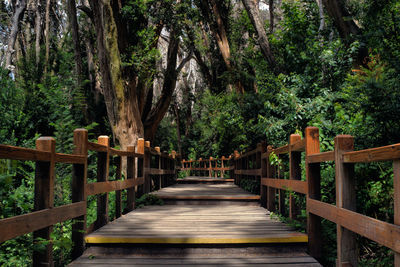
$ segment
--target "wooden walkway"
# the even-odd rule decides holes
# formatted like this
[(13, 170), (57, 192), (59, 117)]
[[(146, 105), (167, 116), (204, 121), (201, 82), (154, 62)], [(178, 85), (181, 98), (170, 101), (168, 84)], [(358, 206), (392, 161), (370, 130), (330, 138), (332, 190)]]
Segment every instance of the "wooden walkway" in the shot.
[[(288, 226), (272, 218), (267, 210), (261, 207), (242, 205), (249, 202), (258, 203), (259, 197), (248, 193), (233, 184), (226, 183), (208, 184), (209, 180), (214, 178), (200, 178), (197, 184), (177, 184), (152, 193), (165, 200), (174, 200), (162, 206), (147, 206), (133, 211), (121, 217), (86, 236), (85, 241), (89, 247), (83, 255), (70, 266), (184, 266), (281, 266), (320, 266), (317, 261), (305, 253), (305, 245), (308, 239), (306, 234), (300, 233)], [(168, 205), (169, 203), (177, 204), (179, 202), (192, 205)], [(213, 204), (210, 200), (220, 204), (226, 202), (223, 206)], [(201, 202), (188, 203), (195, 200)]]

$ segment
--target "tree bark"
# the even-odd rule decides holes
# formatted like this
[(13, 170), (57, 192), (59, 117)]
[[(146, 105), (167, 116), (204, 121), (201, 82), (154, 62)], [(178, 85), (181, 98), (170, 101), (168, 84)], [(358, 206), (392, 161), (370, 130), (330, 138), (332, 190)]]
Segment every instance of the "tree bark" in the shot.
[(260, 18), (259, 9), (257, 5), (255, 0), (242, 0), (243, 3), (252, 23), (256, 31), (258, 37), (257, 42), (259, 45), (261, 49), (261, 51), (264, 57), (267, 61), (271, 67), (272, 69), (276, 69), (276, 64), (275, 59), (272, 52), (270, 48), (269, 42), (264, 27)]
[(167, 62), (167, 66), (166, 70), (164, 74), (164, 79), (162, 91), (160, 98), (157, 102), (155, 106), (149, 114), (146, 119), (144, 123), (145, 131), (145, 140), (153, 140), (157, 129), (159, 124), (167, 111), (171, 101), (173, 92), (175, 88), (178, 72), (176, 68), (177, 62), (177, 58), (179, 47), (180, 40), (176, 33), (175, 29), (171, 30), (171, 31), (168, 49)]
[(8, 44), (5, 59), (5, 68), (7, 69), (11, 69), (12, 59), (12, 55), (14, 52), (15, 45), (19, 29), (19, 26), (25, 12), (27, 4), (27, 0), (21, 0), (16, 4), (16, 8), (12, 18), (11, 32), (10, 32)]
[(74, 48), (75, 67), (75, 71), (77, 76), (78, 86), (82, 86), (83, 72), (83, 65), (81, 55), (81, 50), (79, 33), (79, 29), (77, 19), (77, 13), (75, 0), (67, 0), (68, 9), (68, 13), (70, 25), (71, 32)]
[(45, 71), (46, 73), (47, 69), (49, 63), (50, 45), (50, 14), (51, 0), (47, 0), (46, 3), (45, 23)]
[(36, 3), (35, 18), (35, 48), (36, 60), (36, 64), (38, 67), (40, 60), (40, 52), (41, 30), (41, 1), (37, 1)]
[(345, 6), (345, 2), (342, 0), (322, 0), (323, 3), (329, 15), (333, 20), (335, 25), (339, 32), (340, 36), (344, 39), (349, 39), (350, 35), (356, 35), (360, 33), (360, 29), (359, 28), (351, 18), (350, 14), (347, 10)]
[(325, 28), (325, 18), (323, 6), (322, 0), (316, 0), (319, 8), (319, 17), (320, 19), (319, 32), (323, 31)]
[(118, 43), (118, 34), (113, 11), (110, 1), (103, 1), (91, 0), (90, 3), (93, 14), (94, 23), (97, 36), (97, 46), (100, 69), (102, 76), (104, 97), (109, 121), (114, 135), (117, 138), (122, 149), (124, 149), (129, 145), (135, 145), (136, 141), (139, 137), (143, 137), (144, 133), (144, 129), (139, 112), (135, 91), (136, 87), (134, 76), (129, 80), (124, 80), (122, 75), (121, 64), (121, 58)]
[[(323, 3), (328, 14), (332, 19), (341, 37), (348, 45), (353, 41), (354, 41), (356, 36), (361, 34), (361, 29), (357, 26), (348, 10), (346, 9), (345, 0), (322, 0)], [(368, 49), (365, 47), (360, 47), (357, 55), (354, 61), (354, 67), (358, 67), (361, 65), (367, 66)]]
[[(274, 30), (274, 0), (269, 0), (269, 7), (270, 23), (269, 30), (270, 34), (272, 34)], [(256, 7), (258, 11), (258, 0), (257, 2), (257, 6)], [(260, 18), (259, 15), (258, 17)], [(261, 19), (260, 20), (261, 22)]]
[[(227, 70), (230, 72), (234, 71), (231, 61), (231, 55), (229, 42), (224, 23), (219, 9), (216, 0), (203, 0), (201, 1), (203, 8), (204, 13), (210, 22), (210, 27), (211, 25), (213, 35), (214, 35), (216, 40)], [(240, 80), (235, 82), (236, 91), (239, 93), (244, 93), (244, 88)], [(215, 20), (216, 28), (208, 13), (209, 5), (210, 3), (212, 11)], [(228, 86), (229, 91), (233, 92), (233, 88), (230, 83)]]

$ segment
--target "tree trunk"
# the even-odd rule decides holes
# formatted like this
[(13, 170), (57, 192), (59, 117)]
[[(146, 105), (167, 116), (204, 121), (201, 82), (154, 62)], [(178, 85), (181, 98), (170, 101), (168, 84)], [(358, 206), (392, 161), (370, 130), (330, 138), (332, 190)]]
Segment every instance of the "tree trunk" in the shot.
[(109, 1), (101, 1), (91, 0), (90, 3), (92, 8), (97, 37), (98, 55), (102, 76), (104, 97), (109, 121), (114, 135), (118, 140), (121, 147), (125, 149), (127, 145), (135, 145), (137, 138), (144, 136), (144, 129), (138, 109), (135, 92), (135, 82), (131, 80), (124, 81), (121, 72), (121, 59), (118, 44), (118, 34), (111, 5)]
[(151, 141), (154, 139), (156, 131), (162, 119), (167, 111), (172, 98), (172, 95), (175, 88), (178, 72), (176, 68), (177, 62), (177, 58), (179, 47), (180, 38), (176, 35), (176, 31), (173, 29), (170, 34), (170, 38), (169, 42), (167, 60), (167, 67), (164, 75), (164, 79), (162, 92), (160, 98), (157, 102), (155, 106), (149, 114), (146, 119), (144, 123), (145, 131), (145, 139)]
[[(328, 14), (332, 19), (342, 39), (344, 39), (345, 43), (349, 44), (353, 41), (355, 37), (361, 33), (361, 29), (357, 26), (353, 19), (351, 19), (351, 15), (346, 8), (345, 1), (343, 0), (322, 0), (326, 10), (327, 10)], [(357, 58), (353, 62), (355, 67), (359, 67), (361, 65), (366, 65), (366, 59), (368, 56), (368, 49), (365, 47), (361, 47), (358, 51)]]
[(77, 13), (75, 0), (67, 0), (68, 10), (68, 15), (69, 19), (72, 38), (74, 47), (75, 67), (75, 71), (77, 76), (78, 86), (82, 86), (83, 72), (81, 53), (80, 39), (79, 34), (79, 29), (77, 19)]
[(317, 0), (317, 2), (319, 9), (319, 15), (320, 21), (319, 32), (323, 31), (325, 28), (325, 18), (323, 6), (322, 0)]
[(50, 45), (50, 14), (51, 0), (47, 0), (46, 3), (45, 23), (45, 64), (45, 72), (47, 72), (48, 65), (49, 63)]
[(258, 37), (257, 42), (259, 45), (261, 49), (261, 51), (264, 57), (267, 61), (271, 67), (272, 69), (276, 69), (276, 64), (275, 59), (270, 48), (269, 42), (264, 27), (260, 18), (259, 9), (257, 5), (256, 4), (256, 0), (242, 0), (243, 3), (252, 23), (256, 31)]
[(11, 69), (12, 61), (12, 55), (14, 52), (15, 45), (19, 28), (19, 26), (25, 12), (27, 4), (27, 0), (20, 0), (16, 5), (15, 11), (12, 18), (12, 22), (11, 29), (9, 37), (7, 49), (5, 59), (5, 68), (7, 69)]
[(41, 1), (37, 1), (36, 3), (35, 16), (35, 46), (36, 62), (36, 66), (38, 66), (40, 61), (40, 50), (41, 32)]
[[(213, 27), (213, 23), (211, 21), (210, 25), (223, 59), (227, 70), (232, 73), (234, 70), (233, 66), (232, 68), (230, 47), (224, 23), (216, 1), (217, 0), (202, 0), (202, 4), (208, 11), (209, 2), (211, 5), (212, 11), (217, 27)], [(240, 80), (235, 82), (236, 91), (239, 93), (244, 93), (244, 88)], [(233, 88), (230, 83), (228, 86), (229, 91), (233, 92)], [(208, 13), (206, 17), (209, 17)]]
[[(270, 23), (269, 30), (270, 34), (272, 34), (274, 30), (274, 0), (269, 0), (269, 7)], [(258, 11), (258, 2), (256, 7), (257, 9)], [(261, 22), (261, 19), (260, 20)]]
[(356, 35), (360, 33), (360, 29), (351, 18), (350, 14), (347, 10), (345, 6), (345, 2), (342, 0), (322, 0), (323, 3), (330, 17), (333, 19), (334, 23), (338, 30), (340, 35), (344, 39), (348, 39), (351, 34)]

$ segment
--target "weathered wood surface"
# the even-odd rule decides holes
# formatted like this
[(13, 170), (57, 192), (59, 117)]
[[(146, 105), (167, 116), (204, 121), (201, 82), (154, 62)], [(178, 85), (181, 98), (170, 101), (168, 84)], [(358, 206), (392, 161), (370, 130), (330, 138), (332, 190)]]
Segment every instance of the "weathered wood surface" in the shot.
[(281, 222), (271, 218), (269, 212), (263, 208), (234, 205), (224, 206), (225, 207), (207, 205), (181, 206), (166, 205), (164, 206), (150, 206), (136, 210), (106, 225), (100, 229), (88, 235), (85, 239), (87, 243), (147, 243), (160, 244), (164, 243), (171, 244), (239, 244), (266, 243), (300, 243), (307, 242), (307, 235), (295, 231)]
[(206, 177), (189, 176), (181, 179), (177, 179), (176, 182), (179, 183), (220, 183), (233, 183), (234, 181), (234, 179), (224, 178)]
[(229, 200), (258, 200), (260, 196), (249, 193), (235, 185), (227, 184), (178, 184), (150, 193), (156, 195), (162, 199), (206, 199)]
[(211, 257), (208, 255), (204, 255), (204, 258), (192, 257), (173, 258), (175, 257), (159, 258), (128, 256), (123, 255), (116, 258), (111, 258), (108, 256), (97, 256), (93, 257), (87, 256), (83, 257), (69, 266), (144, 266), (148, 267), (153, 266), (233, 266), (237, 267), (241, 266), (245, 267), (250, 265), (265, 266), (294, 267), (311, 267), (322, 266), (317, 263), (315, 259), (303, 254), (294, 254), (283, 254), (259, 256), (236, 257), (218, 256), (214, 255)]

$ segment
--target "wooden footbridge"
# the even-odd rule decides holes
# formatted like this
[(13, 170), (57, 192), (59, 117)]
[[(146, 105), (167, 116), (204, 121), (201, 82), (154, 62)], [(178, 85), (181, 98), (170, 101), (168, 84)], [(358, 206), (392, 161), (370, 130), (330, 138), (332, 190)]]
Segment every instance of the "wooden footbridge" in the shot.
[[(243, 153), (236, 152), (228, 158), (182, 161), (174, 152), (170, 154), (160, 152), (159, 148), (151, 148), (150, 143), (140, 139), (136, 147), (131, 146), (124, 150), (110, 148), (108, 137), (100, 136), (97, 143), (89, 142), (86, 130), (78, 129), (74, 132), (74, 154), (55, 153), (55, 139), (47, 137), (38, 138), (35, 149), (0, 145), (0, 159), (36, 161), (34, 212), (0, 220), (0, 243), (33, 231), (33, 237), (51, 240), (44, 250), (34, 250), (33, 256), (33, 266), (53, 266), (51, 231), (54, 224), (72, 219), (73, 266), (240, 266), (322, 266), (318, 263), (322, 258), (321, 249), (324, 238), (321, 234), (321, 217), (337, 224), (337, 266), (358, 266), (356, 234), (366, 237), (393, 250), (395, 255), (395, 267), (400, 265), (400, 144), (353, 152), (354, 142), (351, 136), (343, 135), (335, 137), (335, 151), (320, 152), (318, 128), (308, 126), (303, 139), (298, 135), (291, 135), (288, 145), (276, 148), (261, 143), (254, 150)], [(355, 197), (354, 164), (393, 160), (394, 184), (394, 223), (383, 222), (356, 212)], [(73, 174), (71, 204), (54, 207), (55, 163), (72, 164)], [(321, 162), (334, 161), (336, 176), (336, 206), (321, 201)], [(301, 233), (271, 216), (271, 212), (278, 213), (294, 218), (298, 217), (302, 208), (307, 210), (307, 233)], [(155, 205), (136, 208), (136, 199), (144, 194), (153, 194), (165, 202), (162, 206)], [(88, 183), (88, 151), (97, 151), (97, 181)], [(87, 197), (97, 195), (97, 220), (92, 224), (87, 226)], [(290, 178), (281, 178), (279, 164), (275, 164), (274, 157), (289, 161)], [(251, 194), (239, 187), (246, 178), (259, 185), (259, 194)], [(115, 191), (115, 218), (110, 218), (108, 193)], [(305, 197), (305, 207), (295, 201), (294, 193)], [(177, 179), (177, 171), (188, 173), (187, 178)], [(115, 174), (110, 175), (110, 164), (116, 164)], [(285, 191), (291, 191), (287, 200)]]

